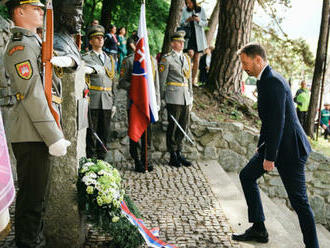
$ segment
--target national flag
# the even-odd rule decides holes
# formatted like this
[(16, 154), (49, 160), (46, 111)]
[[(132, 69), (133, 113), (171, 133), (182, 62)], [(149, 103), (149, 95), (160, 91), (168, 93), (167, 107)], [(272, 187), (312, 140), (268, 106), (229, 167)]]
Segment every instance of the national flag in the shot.
[(148, 40), (145, 13), (145, 6), (144, 2), (141, 6), (138, 34), (139, 39), (137, 43), (135, 52), (132, 76), (131, 85), (129, 95), (131, 102), (129, 117), (129, 128), (128, 133), (130, 138), (136, 142), (139, 140), (149, 124), (158, 121), (158, 108), (156, 98), (150, 54)]

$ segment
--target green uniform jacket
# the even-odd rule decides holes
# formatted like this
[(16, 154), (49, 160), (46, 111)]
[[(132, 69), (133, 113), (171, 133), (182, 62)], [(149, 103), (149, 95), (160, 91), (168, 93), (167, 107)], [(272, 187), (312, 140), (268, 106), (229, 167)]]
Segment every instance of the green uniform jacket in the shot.
[[(131, 80), (133, 68), (134, 58), (134, 53), (132, 53), (125, 58), (124, 59), (121, 67), (119, 83), (119, 88), (126, 89), (128, 95), (131, 83)], [(160, 94), (159, 81), (159, 77), (156, 59), (151, 56), (151, 58), (153, 74), (154, 83), (156, 98), (157, 105), (160, 107)], [(129, 108), (129, 97), (127, 107)]]
[(86, 62), (87, 66), (92, 67), (96, 72), (92, 74), (86, 75), (86, 80), (90, 90), (90, 109), (96, 109), (111, 110), (113, 105), (114, 91), (114, 87), (113, 80), (115, 73), (115, 64), (114, 60), (111, 55), (110, 57), (103, 52), (105, 60), (104, 64), (98, 56), (94, 51), (90, 51), (83, 56), (83, 60)]
[[(41, 63), (41, 48), (40, 41), (35, 34), (25, 29), (19, 27), (15, 27), (11, 30), (12, 37), (7, 46), (4, 56), (4, 63), (6, 72), (9, 77), (11, 82), (11, 86), (15, 92), (19, 93), (19, 100), (14, 106), (10, 116), (10, 142), (45, 142), (47, 146), (52, 144), (63, 138), (63, 134), (61, 130), (57, 125), (54, 118), (49, 109), (45, 95), (42, 79), (43, 77)], [(53, 86), (52, 91), (54, 96), (61, 97), (61, 82), (55, 75), (53, 78)], [(60, 105), (53, 103), (54, 108), (60, 113)]]
[(321, 112), (321, 125), (324, 125), (329, 126), (330, 114), (330, 110), (323, 109)]
[(159, 64), (159, 78), (161, 90), (162, 99), (165, 94), (165, 100), (167, 104), (185, 105), (189, 105), (193, 103), (193, 93), (191, 75), (191, 71), (192, 67), (190, 58), (187, 54), (183, 54), (183, 63), (174, 51), (164, 56)]

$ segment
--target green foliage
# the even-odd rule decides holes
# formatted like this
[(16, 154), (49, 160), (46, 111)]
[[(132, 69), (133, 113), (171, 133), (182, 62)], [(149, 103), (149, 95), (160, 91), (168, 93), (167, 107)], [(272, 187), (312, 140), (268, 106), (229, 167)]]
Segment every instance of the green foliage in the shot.
[[(146, 0), (146, 14), (147, 26), (149, 34), (149, 44), (151, 52), (154, 55), (158, 53), (161, 49), (164, 35), (166, 27), (169, 10), (169, 2), (166, 0)], [(118, 27), (126, 27), (127, 33), (127, 38), (131, 35), (132, 31), (138, 29), (141, 1), (123, 0), (121, 1), (112, 1), (116, 4), (112, 8), (112, 14), (111, 12), (112, 20), (112, 24), (114, 24)], [(94, 19), (101, 19), (102, 4), (102, 0), (86, 0), (84, 6), (84, 18), (85, 26), (88, 26), (90, 22)], [(94, 1), (96, 4), (93, 11)]]
[(0, 15), (6, 19), (9, 18), (8, 11), (7, 13), (7, 9), (4, 5), (0, 5)]
[(279, 71), (282, 75), (288, 79), (290, 78), (295, 79), (302, 79), (301, 77), (308, 79), (312, 78), (313, 71), (314, 65), (314, 57), (308, 45), (305, 40), (301, 39), (296, 39), (282, 38), (277, 34), (275, 30), (271, 28), (267, 29), (267, 30), (255, 24), (254, 23), (253, 29), (252, 36), (251, 40), (259, 43), (263, 45), (268, 52), (268, 59), (270, 64), (275, 70)]

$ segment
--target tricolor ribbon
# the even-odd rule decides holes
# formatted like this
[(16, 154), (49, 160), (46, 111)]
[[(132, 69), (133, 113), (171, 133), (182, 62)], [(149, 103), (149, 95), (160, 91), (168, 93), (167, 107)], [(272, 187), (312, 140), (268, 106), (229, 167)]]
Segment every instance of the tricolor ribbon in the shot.
[(159, 228), (154, 228), (150, 230), (146, 227), (142, 220), (137, 218), (134, 214), (131, 213), (126, 204), (123, 200), (120, 205), (121, 205), (121, 210), (124, 215), (132, 224), (136, 226), (143, 237), (148, 246), (148, 247), (161, 248), (176, 248), (176, 246), (168, 244), (158, 238), (159, 236)]

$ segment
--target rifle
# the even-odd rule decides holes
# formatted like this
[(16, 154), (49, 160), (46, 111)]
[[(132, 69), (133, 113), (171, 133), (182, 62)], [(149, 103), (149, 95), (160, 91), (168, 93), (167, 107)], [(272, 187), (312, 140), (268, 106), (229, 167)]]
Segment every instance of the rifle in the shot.
[(44, 23), (43, 35), (42, 50), (43, 77), (43, 83), (46, 97), (49, 108), (59, 128), (61, 129), (60, 122), (60, 117), (54, 108), (52, 104), (52, 65), (50, 61), (53, 55), (53, 36), (54, 32), (53, 19), (53, 9), (52, 0), (47, 0), (46, 5), (46, 13)]

